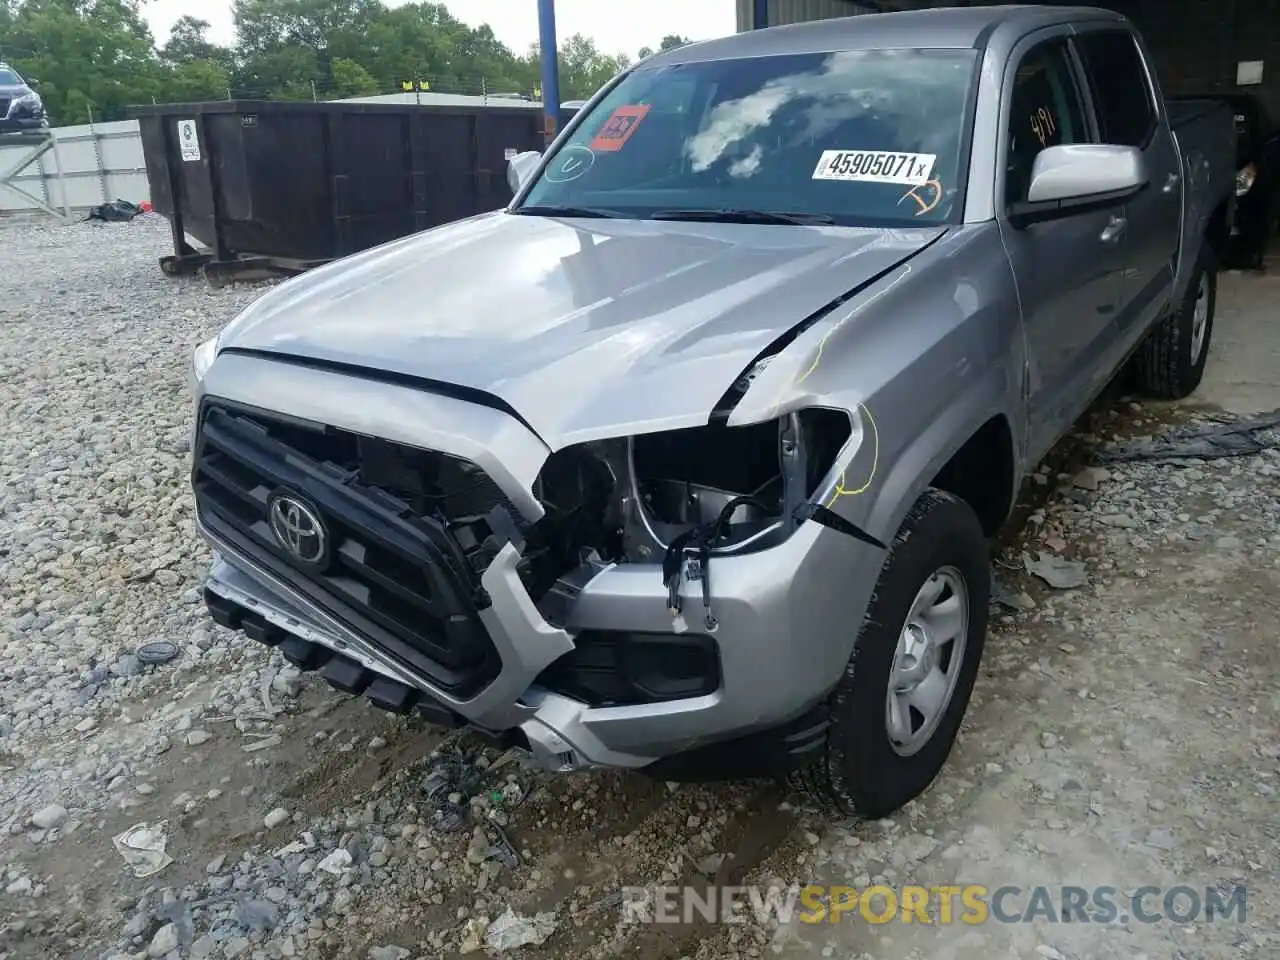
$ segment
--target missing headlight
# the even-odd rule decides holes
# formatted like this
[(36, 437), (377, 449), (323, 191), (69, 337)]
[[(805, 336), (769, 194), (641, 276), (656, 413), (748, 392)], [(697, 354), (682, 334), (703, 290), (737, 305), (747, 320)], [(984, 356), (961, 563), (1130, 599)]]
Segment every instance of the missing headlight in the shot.
[(715, 630), (717, 621), (712, 611), (711, 560), (717, 553), (770, 546), (784, 540), (804, 518), (801, 508), (830, 470), (852, 432), (848, 415), (837, 411), (805, 410), (763, 423), (734, 428), (717, 421), (706, 427), (638, 437), (632, 441), (633, 486), (642, 505), (641, 516), (663, 556), (662, 576), (671, 615), (682, 615), (682, 580), (700, 583), (706, 629)]
[(735, 428), (721, 424), (578, 445), (555, 452), (543, 466), (533, 490), (547, 512), (536, 524), (522, 531), (520, 575), (532, 598), (549, 622), (563, 624), (579, 593), (598, 572), (614, 563), (662, 563), (665, 568), (688, 553), (700, 556), (703, 569), (712, 554), (763, 548), (783, 541), (804, 518), (799, 509), (824, 481), (853, 431), (846, 412), (813, 408), (763, 423)]
[(654, 538), (663, 548), (687, 529), (716, 522), (730, 502), (739, 500), (730, 513), (720, 539), (721, 546), (739, 544), (780, 528), (785, 536), (787, 524), (782, 522), (817, 489), (851, 435), (850, 419), (843, 411), (812, 408), (776, 420), (740, 427), (719, 425), (635, 437), (631, 444), (635, 488)]
[(637, 492), (650, 518), (657, 524), (681, 528), (708, 523), (716, 519), (730, 500), (747, 495), (757, 503), (740, 505), (729, 518), (731, 526), (765, 526), (777, 520), (782, 510), (783, 482), (777, 422), (733, 428), (718, 425), (635, 437), (632, 452)]

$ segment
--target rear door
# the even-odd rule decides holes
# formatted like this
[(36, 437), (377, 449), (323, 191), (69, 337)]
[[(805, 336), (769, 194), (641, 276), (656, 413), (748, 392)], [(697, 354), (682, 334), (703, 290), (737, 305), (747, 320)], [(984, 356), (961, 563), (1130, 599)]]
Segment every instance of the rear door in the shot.
[(1026, 199), (1034, 162), (1040, 151), (1050, 146), (1096, 142), (1095, 124), (1089, 112), (1080, 68), (1069, 44), (1069, 28), (1034, 35), (1014, 49), (1003, 98), (1001, 150), (1006, 159), (1001, 184), (997, 184), (999, 219), (1004, 245), (1014, 271), (1023, 313), (1027, 347), (1028, 455), (1036, 460), (1065, 432), (1090, 399), (1089, 384), (1115, 334), (1114, 319), (1122, 267), (1116, 223), (1124, 217), (1123, 204), (1017, 227), (1005, 215), (1010, 205)]
[(1125, 261), (1116, 316), (1119, 333), (1117, 347), (1122, 355), (1132, 348), (1164, 308), (1174, 282), (1182, 216), (1182, 172), (1180, 156), (1169, 125), (1165, 105), (1136, 35), (1129, 28), (1112, 23), (1082, 26), (1075, 42), (1088, 77), (1093, 107), (1099, 122), (1099, 133), (1103, 143), (1136, 147), (1143, 152), (1150, 185), (1126, 203), (1126, 227), (1120, 246)]

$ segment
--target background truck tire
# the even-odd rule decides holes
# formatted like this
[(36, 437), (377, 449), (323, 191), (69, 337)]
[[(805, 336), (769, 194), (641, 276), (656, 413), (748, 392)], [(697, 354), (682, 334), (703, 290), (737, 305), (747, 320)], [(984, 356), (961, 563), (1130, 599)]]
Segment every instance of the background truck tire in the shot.
[(1194, 392), (1202, 379), (1209, 350), (1216, 304), (1217, 267), (1212, 253), (1206, 245), (1202, 252), (1182, 302), (1153, 328), (1134, 356), (1134, 372), (1139, 389), (1151, 396), (1162, 399), (1180, 399)]
[[(831, 724), (824, 752), (796, 775), (797, 783), (821, 804), (849, 815), (877, 818), (893, 812), (921, 793), (943, 768), (968, 703), (980, 662), (987, 627), (990, 575), (987, 542), (979, 522), (969, 505), (950, 494), (930, 489), (915, 503), (893, 541), (847, 667), (829, 702)], [(900, 650), (904, 633), (922, 592), (939, 570), (950, 580), (962, 579), (963, 592), (953, 591), (965, 613), (963, 640), (957, 672), (955, 683), (931, 733), (915, 751), (906, 756), (890, 737), (890, 678), (898, 690)], [(945, 652), (930, 659), (951, 665)]]

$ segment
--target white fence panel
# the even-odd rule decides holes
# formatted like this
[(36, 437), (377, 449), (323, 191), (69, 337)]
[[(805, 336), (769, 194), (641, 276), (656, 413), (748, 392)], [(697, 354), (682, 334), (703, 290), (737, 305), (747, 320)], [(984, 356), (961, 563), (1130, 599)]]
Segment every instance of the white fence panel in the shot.
[[(147, 180), (139, 127), (136, 120), (59, 127), (46, 131), (52, 142), (41, 143), (29, 134), (17, 136), (0, 135), (0, 214), (36, 211), (43, 208), (33, 198), (59, 211), (68, 210), (74, 215), (108, 200), (123, 199), (138, 202), (149, 198), (150, 188)], [(33, 154), (39, 154), (33, 162), (25, 163)]]

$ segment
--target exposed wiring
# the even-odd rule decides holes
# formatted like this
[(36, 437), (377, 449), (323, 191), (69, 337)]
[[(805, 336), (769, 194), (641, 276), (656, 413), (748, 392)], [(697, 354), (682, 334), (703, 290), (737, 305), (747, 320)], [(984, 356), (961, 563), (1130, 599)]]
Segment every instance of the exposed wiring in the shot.
[(681, 576), (684, 571), (686, 553), (696, 551), (699, 559), (699, 573), (705, 615), (704, 620), (707, 630), (714, 629), (717, 623), (712, 611), (710, 591), (709, 564), (712, 550), (722, 538), (729, 520), (740, 505), (752, 505), (767, 511), (767, 506), (751, 495), (741, 495), (728, 500), (714, 520), (691, 528), (673, 539), (668, 546), (662, 564), (663, 581), (668, 591), (668, 608), (673, 617), (681, 614), (683, 605), (680, 593)]

